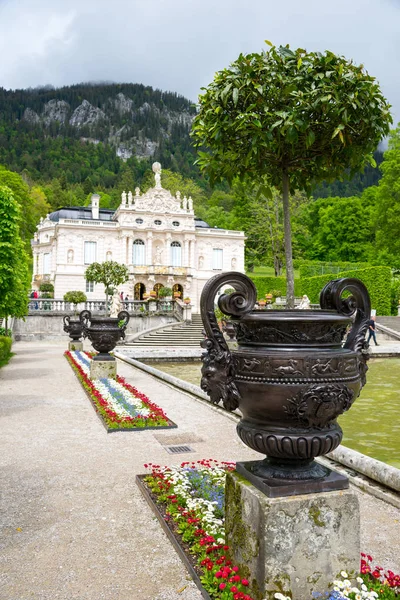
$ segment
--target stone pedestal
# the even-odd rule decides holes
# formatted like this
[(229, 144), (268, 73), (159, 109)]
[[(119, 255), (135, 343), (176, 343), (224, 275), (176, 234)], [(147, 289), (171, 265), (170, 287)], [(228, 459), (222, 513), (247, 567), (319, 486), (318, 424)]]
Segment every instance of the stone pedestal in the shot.
[(83, 349), (83, 342), (79, 341), (70, 341), (68, 345), (68, 350), (71, 351), (82, 351)]
[(98, 379), (107, 378), (116, 379), (117, 375), (117, 371), (116, 360), (112, 360), (103, 361), (99, 360), (92, 360), (90, 363), (90, 379)]
[(354, 492), (347, 490), (278, 498), (268, 498), (243, 477), (235, 472), (227, 475), (225, 504), (226, 518), (226, 543), (230, 546), (233, 562), (241, 567), (241, 572), (250, 582), (252, 596), (257, 600), (274, 598), (276, 591), (290, 596), (295, 600), (304, 600), (312, 597), (312, 592), (325, 592), (342, 569), (350, 574), (359, 572), (360, 560), (360, 523), (358, 499)]

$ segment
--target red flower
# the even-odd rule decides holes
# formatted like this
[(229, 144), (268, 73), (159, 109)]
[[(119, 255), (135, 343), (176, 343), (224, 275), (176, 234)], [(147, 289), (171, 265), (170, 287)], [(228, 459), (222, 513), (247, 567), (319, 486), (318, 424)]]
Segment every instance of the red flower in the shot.
[(226, 583), (220, 583), (219, 585), (219, 589), (224, 590), (226, 586)]

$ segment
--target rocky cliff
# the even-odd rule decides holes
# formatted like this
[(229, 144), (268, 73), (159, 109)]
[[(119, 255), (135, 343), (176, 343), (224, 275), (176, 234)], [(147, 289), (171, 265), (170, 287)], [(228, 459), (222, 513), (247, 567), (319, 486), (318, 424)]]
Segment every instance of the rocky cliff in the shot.
[(19, 123), (31, 130), (40, 130), (45, 136), (58, 137), (62, 136), (76, 138), (96, 144), (100, 142), (112, 146), (117, 156), (125, 160), (133, 156), (140, 159), (156, 156), (157, 150), (167, 142), (174, 143), (184, 139), (184, 147), (190, 145), (189, 133), (195, 110), (191, 102), (174, 93), (164, 92), (136, 84), (96, 85), (87, 84), (56, 89), (26, 90), (8, 91), (0, 89), (0, 113), (2, 108), (7, 124), (20, 129)]

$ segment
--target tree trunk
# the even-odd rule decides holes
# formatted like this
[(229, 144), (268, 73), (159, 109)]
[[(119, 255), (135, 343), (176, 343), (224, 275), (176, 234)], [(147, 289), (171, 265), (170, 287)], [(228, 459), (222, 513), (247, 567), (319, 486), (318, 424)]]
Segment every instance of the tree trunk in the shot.
[(6, 316), (5, 319), (5, 334), (7, 337), (8, 327), (8, 316)]
[(294, 275), (292, 257), (292, 244), (291, 225), (290, 216), (289, 193), (289, 177), (287, 171), (284, 169), (282, 178), (283, 186), (283, 202), (284, 224), (285, 249), (286, 267), (286, 271), (287, 289), (286, 293), (287, 303), (287, 308), (294, 308)]
[(108, 296), (108, 287), (106, 287), (106, 297), (105, 314), (107, 318), (109, 315), (108, 298), (109, 294)]

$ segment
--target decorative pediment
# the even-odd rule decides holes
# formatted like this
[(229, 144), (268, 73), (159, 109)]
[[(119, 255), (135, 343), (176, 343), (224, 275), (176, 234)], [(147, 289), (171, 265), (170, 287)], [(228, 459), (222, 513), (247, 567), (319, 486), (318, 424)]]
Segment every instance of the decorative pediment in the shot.
[(180, 199), (174, 198), (169, 190), (151, 188), (144, 195), (134, 197), (133, 206), (134, 209), (154, 213), (163, 213), (167, 212), (174, 213), (187, 213), (187, 210), (183, 210)]
[(193, 202), (191, 197), (187, 198), (185, 195), (182, 200), (179, 190), (174, 197), (169, 190), (162, 188), (161, 181), (161, 165), (155, 162), (152, 167), (155, 174), (155, 187), (151, 188), (145, 193), (141, 195), (139, 187), (135, 188), (135, 196), (130, 190), (127, 194), (124, 190), (121, 195), (121, 203), (116, 215), (118, 219), (121, 212), (130, 211), (138, 211), (150, 213), (155, 213), (186, 214), (193, 215)]

